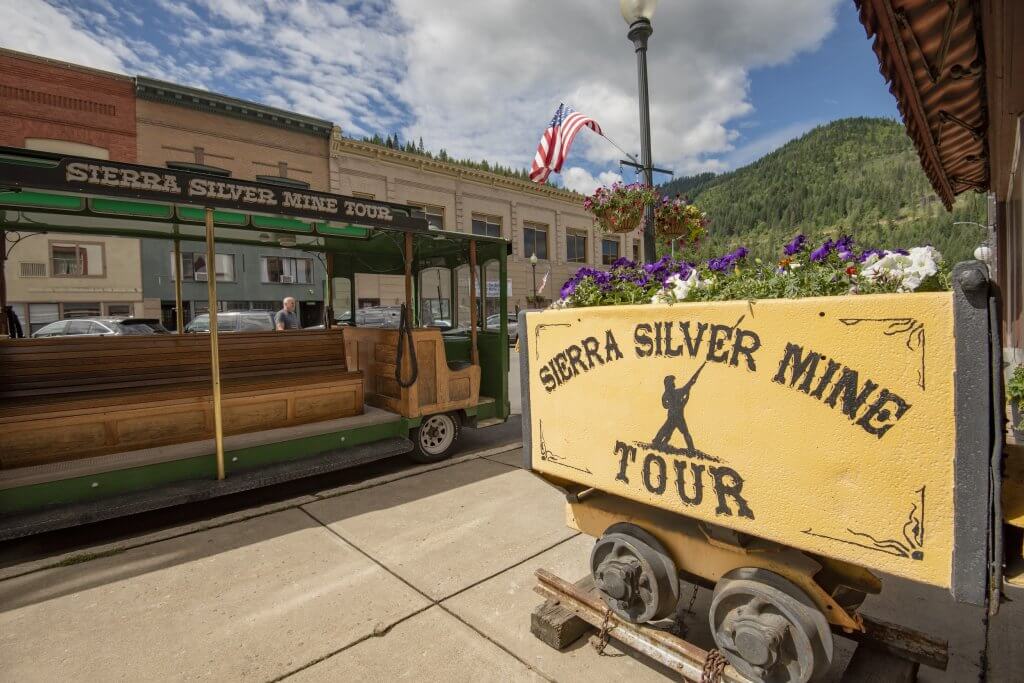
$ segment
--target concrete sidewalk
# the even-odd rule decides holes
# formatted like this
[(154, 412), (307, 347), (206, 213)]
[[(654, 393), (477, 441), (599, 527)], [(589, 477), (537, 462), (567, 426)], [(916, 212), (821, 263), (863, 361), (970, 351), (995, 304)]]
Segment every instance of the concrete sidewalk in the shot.
[[(70, 555), (7, 568), (0, 575), (0, 656), (4, 680), (182, 680), (327, 681), (462, 680), (661, 681), (669, 674), (632, 654), (601, 657), (583, 640), (561, 654), (540, 643), (529, 633), (529, 615), (540, 599), (532, 592), (534, 570), (542, 566), (572, 581), (586, 574), (591, 541), (565, 528), (563, 503), (556, 491), (518, 468), (522, 452), (516, 449), (402, 473), (191, 526), (134, 539), (97, 551), (102, 556)], [(901, 586), (894, 601), (877, 604), (880, 612), (922, 611), (917, 618), (964, 637), (948, 636), (955, 650), (949, 673), (923, 671), (921, 681), (978, 680), (981, 651), (972, 624), (956, 623), (955, 614), (911, 586)], [(708, 592), (701, 590), (688, 623), (694, 641), (709, 647), (705, 618)]]

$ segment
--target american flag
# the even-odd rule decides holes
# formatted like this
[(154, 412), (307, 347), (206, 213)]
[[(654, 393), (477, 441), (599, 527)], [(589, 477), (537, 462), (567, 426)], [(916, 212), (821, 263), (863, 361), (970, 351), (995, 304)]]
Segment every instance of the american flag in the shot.
[(589, 128), (601, 136), (602, 131), (598, 123), (593, 119), (578, 112), (563, 103), (559, 105), (549, 126), (543, 134), (531, 167), (530, 179), (538, 183), (545, 183), (551, 172), (559, 172), (568, 154), (569, 149), (577, 133), (584, 127)]

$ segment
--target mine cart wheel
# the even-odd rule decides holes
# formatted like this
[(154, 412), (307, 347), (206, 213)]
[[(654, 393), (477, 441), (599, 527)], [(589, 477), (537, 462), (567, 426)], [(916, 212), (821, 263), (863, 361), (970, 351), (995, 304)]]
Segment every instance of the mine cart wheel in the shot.
[(763, 569), (739, 568), (728, 573), (716, 584), (710, 609), (711, 630), (717, 646), (735, 668), (749, 678), (767, 683), (803, 683), (816, 680), (828, 670), (833, 658), (833, 640), (827, 619), (801, 589), (780, 575)]
[(617, 523), (608, 528), (594, 546), (591, 555), (591, 569), (596, 585), (609, 608), (620, 617), (632, 623), (641, 623), (667, 617), (672, 614), (679, 601), (679, 582), (676, 567), (663, 546), (656, 538), (641, 528), (629, 523)]
[(441, 413), (424, 417), (419, 427), (415, 429), (413, 435), (414, 449), (409, 455), (415, 462), (426, 463), (438, 462), (447, 458), (450, 454), (458, 438), (460, 431), (460, 419), (455, 413)]

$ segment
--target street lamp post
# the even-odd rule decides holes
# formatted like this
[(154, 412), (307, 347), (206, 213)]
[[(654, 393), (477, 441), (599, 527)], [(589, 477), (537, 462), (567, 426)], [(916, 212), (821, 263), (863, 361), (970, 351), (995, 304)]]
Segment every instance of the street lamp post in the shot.
[[(637, 58), (641, 144), (641, 164), (646, 185), (653, 187), (653, 173), (651, 147), (650, 118), (646, 53), (648, 40), (653, 32), (651, 18), (658, 0), (620, 0), (620, 8), (623, 17), (629, 27), (627, 37), (634, 45)], [(655, 259), (654, 209), (653, 203), (645, 207), (643, 227), (644, 260), (652, 263)]]
[(533, 253), (529, 260), (531, 265), (532, 271), (533, 293), (533, 301), (534, 305), (537, 305), (537, 293), (536, 274), (536, 270), (538, 259), (536, 253)]

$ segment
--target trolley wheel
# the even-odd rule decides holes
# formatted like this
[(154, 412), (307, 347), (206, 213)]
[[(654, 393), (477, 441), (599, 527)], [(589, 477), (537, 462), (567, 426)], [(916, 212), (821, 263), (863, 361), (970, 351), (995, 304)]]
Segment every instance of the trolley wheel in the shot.
[(833, 657), (833, 640), (827, 619), (801, 589), (780, 575), (763, 569), (739, 568), (728, 573), (716, 583), (710, 609), (710, 624), (715, 643), (734, 667), (749, 678), (766, 683), (805, 683), (819, 679), (830, 667)]
[(441, 413), (423, 417), (420, 426), (415, 429), (413, 435), (414, 449), (409, 455), (415, 462), (426, 463), (432, 463), (446, 459), (451, 453), (460, 433), (460, 420), (456, 413)]
[(590, 564), (595, 583), (608, 607), (617, 615), (632, 623), (642, 623), (667, 617), (672, 614), (679, 601), (679, 587), (678, 574), (673, 561), (659, 541), (644, 529), (630, 523), (617, 523), (608, 528), (592, 549)]

